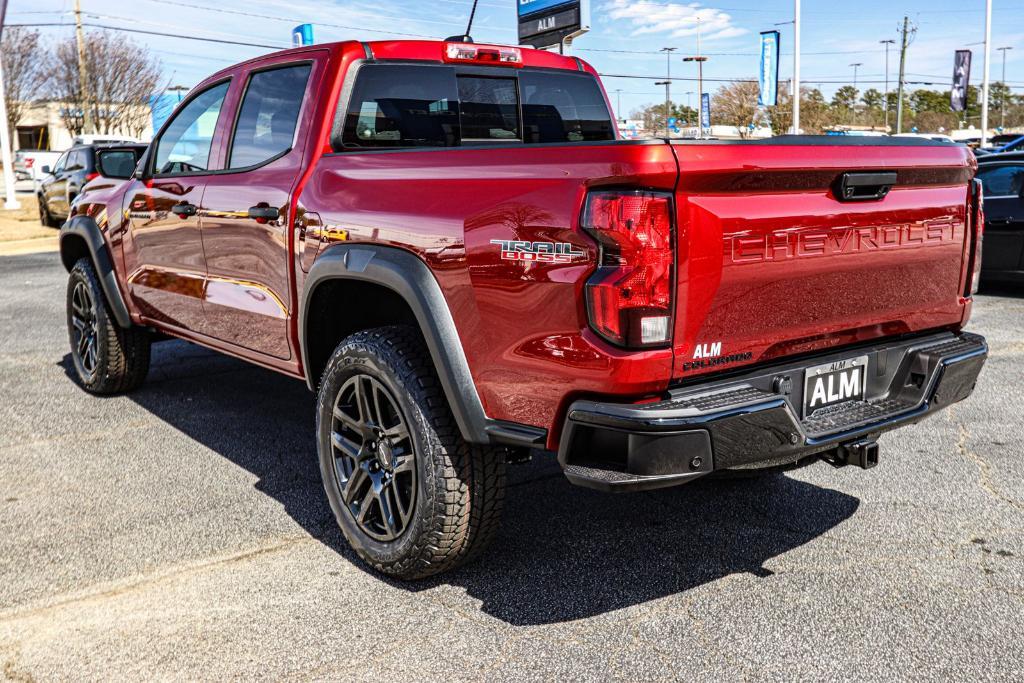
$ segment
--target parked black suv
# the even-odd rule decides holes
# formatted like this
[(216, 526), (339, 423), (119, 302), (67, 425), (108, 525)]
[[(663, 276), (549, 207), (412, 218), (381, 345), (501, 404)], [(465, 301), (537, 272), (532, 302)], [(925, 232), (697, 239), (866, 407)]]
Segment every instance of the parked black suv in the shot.
[(46, 177), (41, 182), (37, 192), (40, 220), (44, 226), (59, 227), (69, 215), (71, 204), (87, 182), (100, 175), (96, 160), (96, 151), (107, 148), (130, 149), (135, 150), (135, 161), (139, 159), (147, 147), (143, 144), (126, 142), (120, 143), (88, 144), (75, 146), (66, 151), (51, 168), (44, 166), (42, 170)]
[(981, 181), (984, 192), (985, 227), (981, 272), (983, 280), (1024, 283), (1024, 151), (989, 155), (979, 159), (977, 177)]

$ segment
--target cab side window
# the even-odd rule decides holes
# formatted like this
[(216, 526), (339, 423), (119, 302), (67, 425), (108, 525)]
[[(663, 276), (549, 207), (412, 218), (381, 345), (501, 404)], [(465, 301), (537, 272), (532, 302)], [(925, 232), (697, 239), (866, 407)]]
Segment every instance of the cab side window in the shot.
[(231, 144), (229, 168), (236, 169), (254, 166), (270, 160), (290, 150), (293, 145), (295, 132), (311, 69), (311, 64), (301, 64), (252, 73), (240, 109)]
[(64, 170), (67, 172), (71, 172), (81, 170), (85, 168), (84, 155), (81, 150), (73, 150), (69, 152)]
[(200, 173), (208, 170), (213, 139), (222, 106), (230, 83), (224, 82), (208, 89), (191, 100), (175, 115), (156, 144), (154, 173), (158, 175), (170, 175)]
[(65, 152), (65, 153), (61, 155), (51, 170), (52, 175), (56, 175), (64, 171), (66, 165), (68, 160), (69, 152)]
[(995, 166), (978, 170), (977, 177), (982, 182), (985, 198), (1019, 196), (1024, 188), (1024, 166), (1016, 165)]

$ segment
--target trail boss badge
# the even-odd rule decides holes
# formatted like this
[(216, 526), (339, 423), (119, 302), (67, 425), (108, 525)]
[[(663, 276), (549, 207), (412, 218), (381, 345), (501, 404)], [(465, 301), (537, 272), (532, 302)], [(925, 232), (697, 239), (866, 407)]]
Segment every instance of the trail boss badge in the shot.
[(500, 258), (506, 260), (551, 263), (568, 263), (577, 257), (586, 257), (585, 251), (575, 250), (571, 243), (567, 243), (491, 240), (491, 244), (500, 245)]

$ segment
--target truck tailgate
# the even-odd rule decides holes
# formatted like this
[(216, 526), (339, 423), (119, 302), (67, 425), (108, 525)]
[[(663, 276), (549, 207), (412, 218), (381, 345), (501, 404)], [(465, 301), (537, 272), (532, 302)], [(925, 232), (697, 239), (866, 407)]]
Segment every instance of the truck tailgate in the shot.
[[(872, 339), (960, 325), (965, 315), (964, 280), (968, 184), (974, 172), (974, 156), (963, 146), (840, 144), (710, 143), (672, 144), (681, 169), (677, 193), (678, 288), (673, 379), (678, 381), (697, 375)], [(896, 182), (883, 198), (864, 201), (840, 201), (837, 183), (844, 173), (896, 172)]]

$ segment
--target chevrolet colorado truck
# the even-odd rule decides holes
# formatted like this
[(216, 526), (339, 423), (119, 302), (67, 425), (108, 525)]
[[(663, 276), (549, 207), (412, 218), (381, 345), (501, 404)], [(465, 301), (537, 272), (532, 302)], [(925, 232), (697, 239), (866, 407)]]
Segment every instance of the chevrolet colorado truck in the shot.
[(293, 49), (260, 57), (219, 72), (195, 88), (163, 126), (133, 172), (95, 179), (61, 230), (61, 258), (69, 273), (67, 316), (74, 370), (85, 389), (98, 394), (129, 391), (145, 380), (153, 341), (182, 338), (305, 381), (316, 394), (316, 438), (326, 494), (343, 534), (367, 564), (407, 580), (445, 571), (478, 555), (496, 530), (504, 498), (505, 466), (538, 451), (553, 452), (571, 483), (607, 490), (640, 490), (679, 484), (722, 470), (758, 470), (821, 458), (868, 467), (878, 461), (878, 435), (968, 397), (988, 353), (984, 339), (966, 331), (981, 254), (982, 200), (972, 154), (964, 147), (913, 139), (784, 136), (767, 141), (620, 140), (596, 71), (581, 59), (531, 49), (444, 41), (352, 41)]

